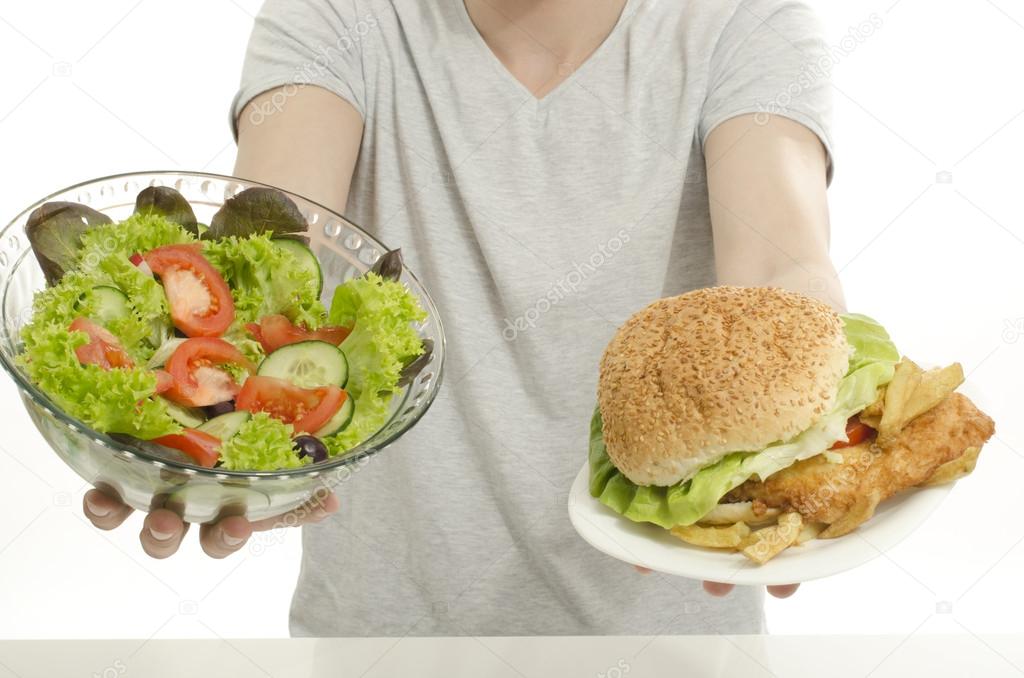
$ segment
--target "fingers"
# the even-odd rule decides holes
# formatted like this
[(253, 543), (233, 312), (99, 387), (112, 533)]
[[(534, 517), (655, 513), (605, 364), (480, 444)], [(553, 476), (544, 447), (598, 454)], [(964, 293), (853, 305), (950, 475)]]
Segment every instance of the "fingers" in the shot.
[(188, 528), (178, 515), (166, 509), (157, 509), (148, 514), (144, 521), (139, 538), (144, 551), (150, 556), (157, 559), (167, 558), (177, 551)]
[(794, 594), (799, 587), (799, 584), (793, 584), (789, 585), (784, 585), (768, 586), (767, 589), (772, 596), (782, 599), (787, 598)]
[(325, 489), (303, 505), (284, 514), (253, 522), (248, 521), (240, 517), (228, 517), (216, 523), (200, 526), (200, 542), (204, 551), (213, 558), (223, 558), (241, 549), (254, 532), (275, 529), (279, 527), (290, 527), (319, 522), (338, 510), (340, 503), (336, 496)]
[(335, 494), (326, 491), (321, 494), (315, 494), (311, 500), (299, 507), (284, 514), (257, 521), (251, 524), (253, 531), (265, 531), (282, 527), (291, 527), (319, 522), (339, 510), (340, 503)]
[(716, 597), (722, 597), (728, 595), (733, 589), (735, 585), (708, 581), (703, 581), (703, 589), (709, 594)]
[(213, 558), (223, 558), (234, 553), (243, 547), (253, 532), (253, 525), (244, 518), (237, 516), (232, 516), (223, 519), (217, 523), (205, 524), (200, 527), (200, 543), (205, 553)]
[[(187, 527), (177, 515), (165, 509), (159, 509), (146, 516), (139, 537), (143, 550), (151, 557), (161, 559), (168, 557), (177, 551)], [(99, 529), (111, 530), (121, 525), (133, 511), (130, 507), (96, 489), (87, 491), (83, 499), (83, 510), (87, 518)]]
[(134, 510), (130, 507), (96, 489), (90, 489), (83, 498), (83, 511), (85, 515), (92, 523), (96, 527), (103, 530), (111, 530), (121, 525), (124, 521)]
[[(337, 511), (341, 503), (333, 493), (325, 491), (300, 507), (280, 516), (269, 518), (253, 523), (237, 516), (228, 517), (216, 523), (200, 526), (200, 543), (204, 551), (212, 558), (223, 558), (242, 548), (254, 530), (267, 530), (285, 526), (294, 526), (318, 522)], [(163, 559), (176, 553), (189, 527), (177, 514), (165, 509), (156, 509), (146, 516), (139, 537), (143, 550), (152, 558)], [(92, 489), (86, 493), (83, 499), (83, 512), (96, 528), (111, 530), (121, 525), (134, 510), (130, 507), (96, 489)]]
[[(720, 597), (727, 595), (733, 590), (734, 585), (707, 581), (703, 581), (703, 589), (709, 594), (713, 596)], [(792, 584), (788, 585), (776, 585), (767, 587), (768, 593), (775, 597), (782, 599), (787, 598), (794, 594), (799, 587), (799, 584)]]

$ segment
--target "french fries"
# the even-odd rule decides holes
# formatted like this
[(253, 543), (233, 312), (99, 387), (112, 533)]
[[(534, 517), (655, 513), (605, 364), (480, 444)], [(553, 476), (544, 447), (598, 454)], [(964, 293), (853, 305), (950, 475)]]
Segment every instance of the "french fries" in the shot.
[(964, 382), (964, 377), (961, 365), (956, 363), (943, 368), (924, 371), (911, 360), (905, 358), (896, 365), (894, 376), (886, 388), (882, 413), (878, 421), (879, 443), (883, 445), (900, 431), (912, 420), (936, 406)]
[(847, 513), (819, 533), (818, 537), (822, 539), (834, 538), (848, 534), (873, 516), (876, 508), (880, 501), (880, 493), (876, 490), (867, 495), (859, 497)]
[(760, 513), (754, 511), (753, 502), (749, 501), (719, 504), (699, 521), (699, 525), (723, 526), (743, 522), (749, 526), (774, 522), (781, 513), (781, 509), (765, 507)]
[(917, 364), (905, 358), (896, 365), (894, 375), (887, 387), (884, 402), (884, 407), (878, 427), (880, 444), (900, 430), (909, 420), (904, 417), (905, 406), (920, 383), (922, 370)]
[(824, 523), (816, 522), (807, 523), (805, 522), (802, 527), (798, 536), (794, 544), (796, 546), (800, 546), (807, 542), (817, 538), (820, 534), (828, 525)]
[(859, 418), (862, 422), (877, 430), (880, 424), (881, 417), (884, 410), (884, 406), (886, 391), (886, 386), (883, 386), (878, 389), (878, 395), (875, 401), (860, 413)]
[(936, 406), (964, 382), (964, 375), (962, 367), (959, 363), (954, 363), (944, 368), (929, 370), (923, 373), (919, 384), (913, 393), (910, 401), (906, 404), (904, 414), (905, 421), (909, 422)]
[(751, 530), (744, 522), (738, 522), (727, 527), (718, 526), (710, 527), (704, 527), (699, 525), (679, 526), (673, 528), (669, 531), (681, 540), (693, 545), (709, 548), (737, 548), (743, 539), (750, 535)]
[(799, 513), (789, 512), (780, 515), (777, 525), (760, 529), (747, 536), (739, 545), (740, 552), (751, 560), (759, 564), (764, 564), (796, 542), (800, 535), (803, 522)]

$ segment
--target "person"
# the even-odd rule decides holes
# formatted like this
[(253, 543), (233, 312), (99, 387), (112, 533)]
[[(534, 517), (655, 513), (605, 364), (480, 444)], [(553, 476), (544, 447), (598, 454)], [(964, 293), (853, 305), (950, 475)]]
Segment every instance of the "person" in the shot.
[[(256, 20), (231, 118), (238, 140), (236, 175), (296, 192), (332, 208), (403, 253), (439, 306), (449, 342), (444, 388), (425, 419), (358, 472), (333, 495), (301, 511), (304, 556), (290, 617), (294, 636), (741, 633), (764, 631), (763, 590), (712, 583), (700, 583), (636, 570), (593, 549), (574, 534), (565, 508), (568, 487), (584, 462), (600, 354), (619, 324), (653, 299), (715, 284), (779, 286), (819, 297), (841, 309), (842, 293), (828, 253), (829, 227), (826, 193), (832, 170), (829, 133), (831, 102), (822, 29), (810, 7), (795, 0), (268, 0)], [(220, 558), (240, 549), (253, 532), (293, 521), (271, 519), (254, 524), (234, 516), (199, 529), (206, 553)], [(157, 559), (175, 553), (188, 526), (168, 510), (148, 514), (140, 538), (146, 552)], [(86, 513), (99, 528), (115, 528), (131, 510), (94, 490), (86, 496)], [(771, 588), (781, 598), (796, 588)]]

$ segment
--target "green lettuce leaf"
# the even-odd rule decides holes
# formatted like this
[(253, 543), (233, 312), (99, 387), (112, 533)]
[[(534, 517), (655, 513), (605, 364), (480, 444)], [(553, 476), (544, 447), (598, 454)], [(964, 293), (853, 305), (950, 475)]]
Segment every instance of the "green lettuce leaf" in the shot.
[(846, 314), (842, 316), (846, 338), (853, 350), (850, 365), (849, 372), (853, 372), (868, 364), (878, 362), (887, 362), (895, 365), (900, 359), (899, 352), (890, 339), (885, 329), (874, 320), (866, 316), (858, 314)]
[(399, 391), (398, 383), (403, 367), (423, 352), (422, 340), (413, 325), (427, 317), (415, 296), (400, 282), (382, 279), (379, 275), (370, 272), (361, 277), (349, 280), (335, 289), (328, 318), (329, 323), (353, 328), (351, 333), (340, 346), (349, 362), (349, 381), (346, 389), (355, 400), (354, 420), (341, 432), (324, 440), (333, 456), (351, 448), (374, 433), (386, 423), (390, 398)]
[(132, 264), (126, 257), (113, 256), (102, 260), (93, 276), (93, 280), (104, 279), (107, 283), (121, 290), (126, 295), (131, 314), (106, 323), (106, 327), (120, 339), (128, 352), (136, 362), (146, 362), (162, 343), (174, 333), (163, 287), (153, 276), (147, 274)]
[(354, 328), (340, 347), (348, 358), (350, 371), (348, 389), (358, 397), (363, 391), (380, 392), (395, 390), (403, 366), (423, 352), (422, 340), (412, 324), (426, 319), (426, 314), (416, 299), (402, 283), (383, 279), (378, 275), (371, 272), (340, 285), (335, 290), (328, 318), (329, 324)]
[(97, 366), (80, 364), (73, 350), (89, 341), (85, 333), (69, 331), (63, 318), (48, 320), (38, 316), (20, 332), (26, 348), (18, 359), (27, 374), (63, 411), (101, 432), (129, 434), (141, 439), (149, 439), (167, 434), (180, 432), (181, 428), (169, 415), (162, 399), (154, 398), (156, 383), (153, 373), (141, 367), (105, 370)]
[(387, 423), (389, 410), (390, 395), (383, 395), (369, 391), (365, 391), (355, 399), (355, 406), (352, 420), (346, 428), (335, 435), (326, 437), (323, 440), (331, 457), (351, 449), (370, 437)]
[[(34, 299), (33, 323), (55, 323), (66, 327), (78, 316), (95, 319), (92, 292), (93, 287), (102, 285), (115, 287), (126, 294), (130, 313), (126, 316), (114, 319), (103, 324), (120, 339), (127, 353), (137, 362), (145, 362), (172, 331), (170, 317), (163, 288), (153, 277), (145, 274), (129, 261), (128, 256), (136, 251), (135, 245), (156, 245), (151, 242), (143, 242), (144, 238), (125, 236), (127, 230), (111, 226), (95, 226), (82, 236), (83, 246), (79, 253), (89, 262), (65, 275), (58, 284), (38, 292)], [(178, 226), (162, 223), (157, 228), (173, 239), (184, 237)], [(174, 227), (165, 230), (164, 225)]]
[(603, 439), (600, 413), (596, 409), (591, 422), (589, 457), (591, 495), (613, 510), (636, 522), (650, 522), (666, 528), (695, 523), (712, 509), (725, 494), (752, 477), (763, 479), (799, 461), (824, 452), (836, 442), (845, 439), (845, 426), (848, 419), (875, 401), (879, 387), (891, 380), (899, 354), (883, 328), (871, 319), (860, 315), (843, 315), (844, 329), (852, 351), (848, 372), (841, 381), (833, 410), (813, 426), (789, 441), (777, 443), (759, 452), (736, 452), (701, 470), (690, 479), (669, 487), (635, 485), (616, 469), (608, 456)]
[(249, 322), (258, 322), (264, 315), (283, 314), (294, 323), (314, 329), (323, 324), (326, 312), (318, 297), (318, 280), (307, 271), (298, 265), (292, 253), (272, 243), (270, 232), (243, 238), (231, 236), (216, 240), (205, 241), (203, 254), (224, 277), (231, 288), (236, 312), (235, 329)]
[(310, 457), (299, 458), (293, 449), (292, 436), (292, 426), (275, 419), (266, 413), (258, 412), (245, 422), (236, 434), (223, 443), (220, 452), (220, 457), (223, 467), (228, 470), (271, 470), (297, 468), (310, 463)]
[(147, 360), (154, 350), (174, 333), (163, 288), (157, 280), (131, 264), (128, 258), (137, 253), (142, 254), (162, 245), (191, 243), (195, 239), (186, 228), (157, 213), (135, 213), (124, 221), (95, 227), (82, 235), (76, 274), (83, 275), (95, 285), (111, 285), (125, 293), (132, 311), (131, 316), (114, 321), (106, 327), (120, 338), (129, 354), (136, 360)]
[(194, 242), (194, 237), (180, 225), (156, 213), (137, 213), (120, 222), (95, 226), (81, 235), (81, 243), (76, 270), (88, 274), (93, 272), (102, 261), (109, 259), (127, 259), (135, 253), (141, 254), (163, 245)]
[[(121, 223), (95, 224), (77, 237), (77, 265), (55, 285), (40, 291), (34, 296), (32, 321), (19, 330), (25, 348), (18, 359), (28, 375), (62, 410), (98, 431), (128, 434), (144, 440), (179, 431), (181, 427), (168, 415), (164, 399), (154, 398), (155, 377), (144, 365), (169, 332), (170, 319), (163, 289), (157, 281), (132, 265), (127, 257), (164, 244), (191, 241), (191, 236), (179, 226), (157, 215), (135, 215)], [(93, 288), (100, 285), (116, 287), (127, 295), (130, 314), (106, 322), (106, 327), (117, 336), (137, 368), (104, 370), (96, 366), (80, 364), (73, 350), (87, 342), (86, 334), (67, 329), (76, 317), (95, 318)]]

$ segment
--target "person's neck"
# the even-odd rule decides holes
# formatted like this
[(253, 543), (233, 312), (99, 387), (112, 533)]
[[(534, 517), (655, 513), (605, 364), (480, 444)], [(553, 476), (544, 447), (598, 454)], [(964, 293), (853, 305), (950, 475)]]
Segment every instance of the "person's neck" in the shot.
[(481, 36), (497, 57), (513, 75), (537, 97), (542, 97), (560, 84), (596, 50), (614, 28), (627, 0), (464, 0), (469, 15)]

